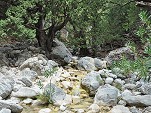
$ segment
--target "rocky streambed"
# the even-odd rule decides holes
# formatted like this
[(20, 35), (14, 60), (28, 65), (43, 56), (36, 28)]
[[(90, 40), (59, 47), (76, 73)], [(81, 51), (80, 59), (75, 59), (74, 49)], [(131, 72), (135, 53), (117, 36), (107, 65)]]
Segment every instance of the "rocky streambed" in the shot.
[[(31, 48), (23, 51), (16, 60), (17, 64), (12, 62), (15, 57), (12, 58), (4, 52), (5, 54), (2, 53), (3, 57), (1, 64), (3, 63), (0, 68), (0, 113), (151, 113), (151, 80), (145, 81), (145, 78), (140, 78), (137, 73), (133, 73), (127, 76), (124, 76), (123, 71), (119, 68), (114, 67), (111, 71), (109, 67), (112, 62), (121, 58), (124, 53), (127, 58), (135, 60), (135, 54), (127, 47), (125, 47), (112, 51), (103, 59), (87, 57), (80, 57), (82, 58), (72, 57), (69, 51), (64, 50), (65, 55), (61, 54), (61, 58), (68, 64), (66, 66), (62, 66), (53, 60), (49, 60), (43, 55), (38, 53), (31, 55), (32, 51), (38, 50), (40, 49), (29, 47)], [(15, 50), (10, 54), (14, 55), (18, 55), (21, 51)], [(58, 52), (53, 52), (55, 53), (59, 56)], [(60, 46), (60, 49), (65, 48)], [(58, 48), (53, 50), (59, 50)], [(12, 64), (10, 68), (9, 64)], [(5, 58), (7, 58), (6, 63)]]

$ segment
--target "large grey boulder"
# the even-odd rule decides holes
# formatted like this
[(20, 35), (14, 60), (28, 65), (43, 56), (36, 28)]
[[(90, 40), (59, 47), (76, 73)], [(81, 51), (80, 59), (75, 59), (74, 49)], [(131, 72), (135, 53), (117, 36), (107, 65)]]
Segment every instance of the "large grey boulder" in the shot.
[(86, 75), (82, 80), (81, 84), (82, 88), (86, 90), (87, 91), (89, 95), (95, 95), (96, 91), (100, 86), (101, 85), (103, 85), (103, 81), (99, 73), (95, 71), (92, 71)]
[(14, 83), (15, 83), (13, 79), (9, 77), (2, 77), (0, 80), (0, 95), (3, 99), (4, 98), (8, 97), (11, 93), (13, 89), (14, 85)]
[(108, 84), (107, 84), (103, 86), (101, 86), (99, 87), (94, 99), (94, 103), (99, 104), (97, 105), (109, 106), (113, 106), (117, 104), (118, 94), (119, 93), (118, 89)]
[(106, 67), (107, 62), (105, 61), (103, 61), (97, 58), (85, 57), (83, 57), (79, 59), (78, 62), (78, 66), (77, 64), (78, 69), (83, 70), (91, 71), (94, 70), (106, 68), (107, 66)]
[(129, 108), (122, 105), (118, 105), (114, 106), (111, 110), (110, 113), (133, 113), (131, 112), (130, 112)]
[(136, 96), (132, 94), (129, 90), (125, 90), (122, 94), (122, 99), (126, 101), (128, 105), (133, 106), (151, 106), (151, 95), (136, 95)]
[(33, 88), (26, 87), (22, 87), (16, 92), (12, 92), (11, 96), (13, 97), (26, 98), (24, 97), (29, 98), (33, 98), (40, 94), (40, 91), (38, 91)]
[(121, 47), (123, 48), (119, 48), (110, 52), (105, 58), (105, 59), (108, 63), (109, 64), (110, 64), (115, 61), (122, 59), (122, 57), (124, 57), (128, 59), (132, 59), (131, 60), (135, 59), (136, 56), (135, 55), (133, 51), (128, 47)]
[(23, 109), (23, 107), (19, 105), (12, 102), (7, 101), (3, 100), (0, 100), (0, 110), (5, 109), (3, 108), (8, 109), (9, 109), (13, 112), (11, 113), (21, 113)]
[(66, 95), (66, 94), (62, 89), (51, 83), (50, 83), (46, 85), (44, 89), (44, 94), (48, 97), (50, 102), (57, 103), (57, 102), (65, 99)]
[(90, 57), (83, 57), (79, 59), (78, 62), (78, 66), (77, 64), (78, 69), (83, 70), (92, 71), (93, 70), (97, 70), (97, 68), (96, 68), (94, 63), (94, 59)]
[(56, 38), (55, 38), (53, 42), (53, 45), (51, 55), (54, 59), (63, 61), (67, 63), (71, 62), (72, 60), (72, 55), (68, 49), (67, 49), (65, 45)]
[(59, 65), (54, 61), (50, 60), (46, 60), (45, 56), (41, 54), (37, 55), (39, 56), (33, 57), (32, 57), (23, 62), (23, 63), (20, 67), (20, 69), (21, 71), (27, 68), (29, 69), (30, 67), (30, 70), (35, 71), (38, 75), (42, 75), (46, 70), (49, 70), (53, 68), (53, 67), (57, 67)]

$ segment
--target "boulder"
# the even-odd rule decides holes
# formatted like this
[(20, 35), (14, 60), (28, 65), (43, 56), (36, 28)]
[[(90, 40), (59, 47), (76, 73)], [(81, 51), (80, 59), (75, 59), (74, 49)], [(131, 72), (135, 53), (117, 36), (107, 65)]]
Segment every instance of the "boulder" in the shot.
[(33, 88), (26, 87), (22, 87), (16, 92), (12, 92), (11, 96), (16, 97), (23, 98), (27, 97), (25, 98), (33, 98), (37, 96), (38, 94), (39, 96), (40, 90), (39, 92)]
[(82, 80), (81, 84), (82, 88), (86, 90), (88, 93), (88, 94), (92, 96), (93, 95), (95, 95), (96, 91), (100, 86), (101, 84), (102, 86), (104, 82), (103, 81), (99, 73), (95, 71), (92, 71), (86, 75)]
[(110, 52), (105, 58), (105, 59), (108, 63), (109, 65), (115, 61), (122, 59), (122, 57), (124, 57), (128, 59), (134, 60), (136, 57), (134, 53), (131, 49), (132, 48), (126, 47), (121, 47), (123, 48), (119, 48)]
[(9, 77), (2, 77), (0, 80), (0, 95), (3, 99), (7, 97), (11, 94), (12, 90), (13, 90), (14, 84), (15, 83), (13, 79)]
[(59, 65), (54, 61), (50, 60), (46, 60), (44, 55), (40, 54), (36, 57), (32, 57), (28, 59), (24, 62), (23, 63), (20, 67), (21, 72), (23, 69), (29, 69), (29, 68), (33, 71), (35, 71), (38, 75), (42, 75), (46, 70), (49, 70), (53, 68), (53, 67), (57, 67)]
[(83, 57), (79, 59), (78, 62), (78, 66), (77, 64), (78, 69), (83, 70), (92, 71), (93, 70), (97, 70), (97, 68), (96, 68), (94, 63), (94, 59), (90, 57)]
[(133, 113), (131, 112), (130, 112), (129, 108), (122, 105), (118, 105), (114, 106), (111, 110), (110, 113)]
[(101, 86), (99, 87), (94, 99), (94, 103), (99, 104), (97, 105), (109, 106), (113, 106), (117, 104), (118, 94), (119, 90), (118, 92), (118, 89), (108, 84), (107, 84), (103, 86)]
[(66, 93), (60, 88), (55, 85), (55, 84), (50, 83), (48, 84), (44, 87), (44, 94), (48, 97), (50, 102), (57, 103), (60, 101), (64, 100), (66, 96)]
[(103, 61), (97, 58), (93, 58), (89, 57), (85, 56), (87, 57), (83, 57), (78, 60), (78, 63), (77, 68), (81, 70), (85, 70), (89, 71), (101, 69), (106, 68), (107, 67), (106, 63), (107, 65), (107, 61)]
[(136, 95), (136, 96), (132, 94), (129, 90), (125, 90), (122, 94), (122, 99), (126, 101), (126, 103), (130, 106), (142, 106), (140, 107), (144, 106), (142, 107), (147, 106), (151, 106), (151, 95)]
[(68, 63), (72, 61), (72, 55), (69, 50), (68, 50), (64, 44), (57, 39), (55, 38), (53, 42), (53, 45), (51, 55), (53, 59), (60, 60), (64, 62)]
[(11, 113), (11, 111), (12, 110), (8, 109), (5, 108), (1, 110), (0, 113)]
[(9, 109), (13, 112), (11, 113), (21, 113), (23, 109), (24, 108), (19, 105), (12, 102), (7, 101), (3, 100), (0, 100), (0, 108), (1, 110), (5, 108), (5, 109)]
[(144, 94), (151, 95), (151, 83), (146, 83), (148, 84), (143, 84), (140, 88), (141, 93)]
[(23, 77), (28, 78), (30, 80), (35, 80), (38, 76), (38, 74), (34, 71), (29, 68), (26, 68), (21, 71), (20, 72), (20, 76)]

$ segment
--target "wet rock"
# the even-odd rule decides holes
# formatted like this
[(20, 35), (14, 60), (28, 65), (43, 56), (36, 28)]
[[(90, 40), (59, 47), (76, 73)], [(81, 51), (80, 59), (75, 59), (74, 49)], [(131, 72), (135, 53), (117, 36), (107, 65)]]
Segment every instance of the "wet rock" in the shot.
[(108, 84), (107, 84), (103, 86), (101, 86), (99, 87), (94, 99), (94, 103), (99, 104), (97, 105), (102, 105), (113, 106), (117, 104), (118, 93), (118, 89)]
[(96, 91), (99, 87), (101, 85), (104, 83), (99, 73), (95, 71), (92, 71), (86, 75), (82, 80), (81, 84), (82, 88), (86, 90), (89, 94), (89, 95), (93, 95), (97, 92)]
[(129, 108), (122, 105), (118, 105), (114, 106), (111, 110), (110, 113), (133, 113), (131, 112), (130, 112)]

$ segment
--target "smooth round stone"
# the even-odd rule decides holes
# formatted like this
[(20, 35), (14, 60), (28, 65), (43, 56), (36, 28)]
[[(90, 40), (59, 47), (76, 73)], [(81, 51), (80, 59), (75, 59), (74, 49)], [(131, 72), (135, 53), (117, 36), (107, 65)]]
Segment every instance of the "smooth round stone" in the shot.
[(108, 84), (112, 84), (114, 79), (110, 77), (108, 77), (107, 79), (106, 77), (105, 83)]

